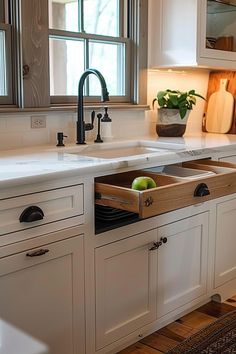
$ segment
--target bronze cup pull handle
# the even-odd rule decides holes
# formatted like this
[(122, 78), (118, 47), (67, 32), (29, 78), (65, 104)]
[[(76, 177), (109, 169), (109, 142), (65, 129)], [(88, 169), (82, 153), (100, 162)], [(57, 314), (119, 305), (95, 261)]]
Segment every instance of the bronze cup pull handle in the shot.
[(38, 250), (26, 253), (26, 256), (29, 257), (34, 257), (41, 256), (49, 252), (49, 249), (40, 249)]
[(205, 196), (210, 195), (210, 192), (208, 187), (205, 183), (201, 183), (198, 185), (197, 186), (194, 192), (194, 197), (201, 197)]
[(154, 242), (152, 247), (148, 249), (150, 250), (149, 251), (157, 250), (162, 244), (162, 241), (157, 241), (159, 242)]
[(44, 214), (42, 209), (40, 207), (36, 206), (33, 205), (26, 208), (21, 214), (19, 218), (20, 223), (24, 222), (29, 223), (36, 221), (42, 220), (44, 218)]

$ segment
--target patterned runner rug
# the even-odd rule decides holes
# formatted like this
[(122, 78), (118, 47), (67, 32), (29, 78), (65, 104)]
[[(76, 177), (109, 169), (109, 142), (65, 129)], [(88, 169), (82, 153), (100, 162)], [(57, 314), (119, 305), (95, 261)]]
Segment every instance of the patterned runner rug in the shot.
[(168, 352), (167, 354), (236, 354), (236, 310), (228, 313), (209, 325), (187, 339)]

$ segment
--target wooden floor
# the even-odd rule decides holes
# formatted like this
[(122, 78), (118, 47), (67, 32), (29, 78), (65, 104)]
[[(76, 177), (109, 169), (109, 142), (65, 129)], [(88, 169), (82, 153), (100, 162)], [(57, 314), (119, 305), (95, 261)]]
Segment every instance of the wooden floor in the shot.
[(191, 335), (212, 322), (221, 316), (235, 309), (236, 307), (236, 295), (222, 304), (214, 302), (210, 302), (194, 311), (152, 334), (144, 338), (137, 343), (118, 353), (121, 354), (158, 354), (167, 353), (170, 349), (174, 348), (177, 344), (184, 340)]

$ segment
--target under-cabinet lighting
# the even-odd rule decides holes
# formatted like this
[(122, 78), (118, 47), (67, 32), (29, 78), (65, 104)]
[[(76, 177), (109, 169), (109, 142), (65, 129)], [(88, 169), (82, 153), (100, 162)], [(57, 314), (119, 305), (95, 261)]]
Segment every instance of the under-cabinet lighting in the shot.
[(210, 70), (206, 68), (200, 68), (197, 70), (195, 69), (197, 68), (191, 68), (183, 70), (179, 69), (165, 68), (161, 69), (151, 68), (147, 70), (150, 72), (157, 72), (167, 74), (165, 73), (172, 74), (177, 74), (184, 75), (196, 73), (197, 71), (199, 72), (209, 72)]
[(149, 72), (153, 72), (168, 73), (184, 74), (186, 74), (189, 72), (184, 70), (168, 69), (158, 69), (152, 68), (154, 69), (149, 69)]

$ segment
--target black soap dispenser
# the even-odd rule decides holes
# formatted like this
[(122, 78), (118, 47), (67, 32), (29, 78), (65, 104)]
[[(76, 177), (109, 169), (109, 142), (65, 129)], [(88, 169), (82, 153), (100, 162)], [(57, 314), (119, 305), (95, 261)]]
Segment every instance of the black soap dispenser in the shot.
[(64, 137), (68, 137), (62, 132), (58, 132), (57, 135), (57, 145), (55, 146), (59, 147), (63, 147), (65, 146), (64, 141)]

